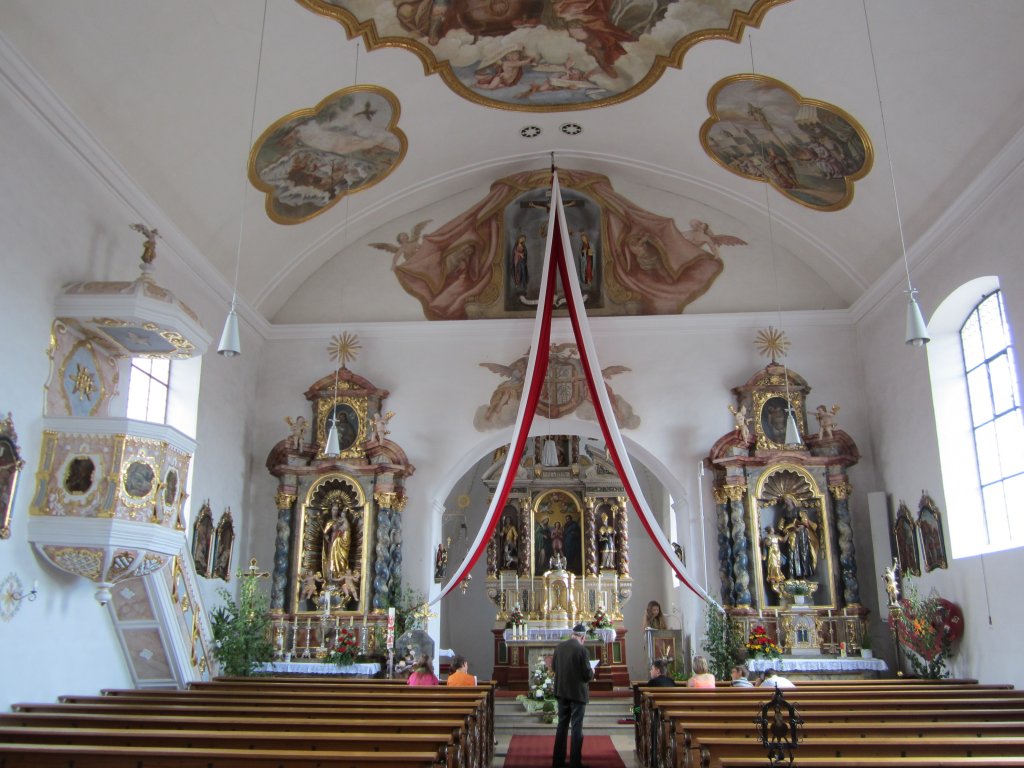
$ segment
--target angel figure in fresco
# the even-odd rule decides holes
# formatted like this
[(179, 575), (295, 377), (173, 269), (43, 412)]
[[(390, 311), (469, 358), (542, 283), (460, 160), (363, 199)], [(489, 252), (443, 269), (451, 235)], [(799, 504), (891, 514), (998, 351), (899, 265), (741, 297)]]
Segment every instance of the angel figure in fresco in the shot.
[(495, 363), (480, 363), (481, 366), (508, 379), (499, 384), (493, 392), (484, 419), (488, 421), (496, 416), (507, 405), (518, 401), (522, 393), (528, 360), (525, 356), (518, 359), (508, 366)]
[(827, 439), (832, 439), (834, 430), (837, 426), (835, 423), (834, 418), (839, 410), (839, 405), (835, 403), (829, 411), (824, 404), (820, 404), (817, 408), (814, 414), (818, 422), (819, 427), (818, 436), (819, 440)]
[(699, 248), (705, 249), (715, 257), (720, 257), (719, 246), (725, 245), (729, 246), (748, 245), (743, 239), (730, 235), (716, 235), (707, 223), (693, 218), (690, 222), (690, 229), (682, 232), (682, 236), (691, 243)]
[(482, 64), (480, 68), (475, 72), (476, 87), (481, 89), (492, 90), (508, 87), (515, 85), (521, 80), (526, 68), (536, 63), (536, 58), (527, 56), (521, 47), (516, 46), (510, 50), (504, 50), (499, 53), (498, 57)]
[(371, 247), (393, 253), (393, 259), (390, 269), (395, 270), (400, 261), (408, 261), (413, 257), (421, 245), (422, 230), (433, 220), (429, 219), (417, 223), (409, 233), (401, 232), (396, 236), (397, 246), (389, 243), (369, 243)]
[(631, 33), (615, 25), (612, 20), (612, 3), (608, 0), (552, 0), (551, 9), (559, 21), (565, 25), (565, 29), (570, 37), (583, 43), (586, 50), (597, 61), (599, 71), (610, 78), (616, 78), (620, 75), (613, 65), (616, 60), (627, 53), (622, 43), (635, 42), (637, 38)]
[(743, 443), (749, 443), (751, 436), (749, 426), (752, 420), (747, 414), (746, 404), (741, 405), (739, 409), (730, 404), (729, 409), (734, 416), (735, 428), (739, 434)]
[(303, 445), (305, 434), (307, 430), (307, 421), (304, 416), (299, 416), (294, 418), (285, 416), (285, 420), (291, 430), (291, 440), (294, 450), (301, 450)]

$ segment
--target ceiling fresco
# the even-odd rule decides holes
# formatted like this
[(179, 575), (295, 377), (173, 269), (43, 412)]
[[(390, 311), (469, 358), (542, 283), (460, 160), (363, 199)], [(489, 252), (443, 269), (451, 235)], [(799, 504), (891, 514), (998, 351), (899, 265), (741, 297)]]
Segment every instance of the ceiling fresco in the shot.
[(384, 46), (405, 48), (420, 57), (428, 74), (439, 73), (449, 87), (459, 95), (485, 106), (524, 111), (550, 111), (599, 107), (632, 98), (650, 88), (668, 67), (681, 67), (684, 54), (700, 41), (714, 39), (739, 40), (745, 27), (759, 25), (766, 11), (789, 0), (297, 0), (304, 7), (340, 22), (351, 36), (362, 35), (369, 50)]
[(701, 142), (708, 154), (726, 169), (742, 177), (769, 183), (781, 193), (796, 202), (816, 210), (833, 211), (846, 207), (853, 199), (854, 181), (865, 176), (873, 164), (873, 151), (869, 137), (859, 123), (839, 108), (822, 101), (805, 98), (787, 85), (770, 77), (753, 74), (740, 74), (723, 79), (714, 85), (708, 96), (709, 118), (701, 128)]
[[(397, 247), (387, 243), (372, 244), (393, 254), (392, 269), (403, 289), (421, 303), (426, 319), (439, 320), (520, 317), (534, 314), (538, 303), (550, 203), (550, 171), (521, 172), (495, 181), (485, 198), (430, 232), (424, 233), (427, 220), (396, 237)], [(646, 210), (614, 190), (607, 177), (596, 173), (562, 168), (559, 173), (567, 224), (586, 309), (592, 315), (677, 314), (709, 289), (724, 268), (720, 248), (747, 245), (739, 237), (715, 233), (707, 222), (693, 219), (688, 230), (680, 232), (673, 219)], [(555, 307), (564, 306), (560, 285), (556, 290)]]
[(400, 111), (398, 100), (390, 91), (373, 85), (357, 85), (332, 93), (313, 108), (296, 111), (277, 120), (255, 142), (250, 154), (249, 177), (254, 186), (266, 194), (266, 212), (272, 220), (281, 224), (293, 224), (308, 220), (330, 208), (345, 196), (370, 187), (386, 178), (403, 160), (408, 142), (403, 131), (397, 127)]

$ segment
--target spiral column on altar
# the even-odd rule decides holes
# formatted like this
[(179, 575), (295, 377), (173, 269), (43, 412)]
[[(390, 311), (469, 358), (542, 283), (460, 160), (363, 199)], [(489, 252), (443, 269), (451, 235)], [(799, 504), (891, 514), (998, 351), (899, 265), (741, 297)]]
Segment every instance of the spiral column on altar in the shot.
[(721, 598), (724, 604), (728, 605), (732, 603), (733, 586), (732, 567), (732, 544), (730, 534), (730, 527), (728, 498), (722, 489), (716, 486), (713, 490), (717, 516), (717, 537), (719, 556), (719, 573), (721, 585)]
[(849, 504), (849, 496), (852, 491), (852, 486), (844, 477), (838, 478), (829, 478), (829, 490), (833, 498), (839, 551), (839, 561), (844, 593), (844, 603), (851, 607), (859, 605), (859, 586)]
[(747, 527), (744, 500), (747, 489), (745, 485), (726, 485), (721, 489), (728, 500), (731, 538), (733, 590), (733, 605), (737, 607), (750, 606), (751, 596), (749, 587), (750, 579), (749, 533)]
[(613, 509), (618, 519), (618, 524), (616, 528), (616, 538), (617, 572), (620, 578), (628, 578), (630, 574), (627, 502), (627, 497), (619, 497)]
[(533, 551), (534, 543), (533, 539), (534, 533), (530, 518), (529, 510), (532, 504), (532, 497), (527, 496), (519, 505), (519, 529), (517, 572), (522, 578), (532, 578), (530, 553)]
[(288, 589), (288, 581), (291, 533), (293, 510), (297, 497), (295, 486), (288, 486), (282, 483), (275, 497), (275, 505), (278, 511), (275, 540), (270, 606), (273, 611), (284, 611)]
[(598, 571), (597, 549), (596, 544), (596, 522), (595, 498), (589, 497), (584, 499), (585, 509), (585, 525), (584, 572), (588, 575), (597, 575)]
[[(401, 513), (398, 494), (392, 491), (377, 491), (373, 496), (377, 507), (373, 572), (374, 573), (372, 602), (373, 608), (382, 610), (395, 603), (401, 580)], [(400, 505), (404, 506), (403, 498)]]

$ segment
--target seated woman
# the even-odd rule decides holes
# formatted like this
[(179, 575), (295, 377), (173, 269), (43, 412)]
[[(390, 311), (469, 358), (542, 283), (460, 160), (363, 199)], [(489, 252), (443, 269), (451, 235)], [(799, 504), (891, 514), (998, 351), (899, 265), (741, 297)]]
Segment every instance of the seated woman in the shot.
[(408, 685), (415, 686), (434, 686), (439, 685), (439, 681), (433, 670), (432, 660), (429, 654), (423, 654), (420, 657), (413, 671), (410, 675), (408, 681)]
[(693, 674), (687, 682), (687, 687), (696, 688), (714, 688), (716, 684), (715, 676), (709, 672), (709, 666), (706, 657), (698, 655), (693, 658)]
[(468, 674), (468, 660), (461, 655), (457, 655), (452, 658), (451, 665), (451, 671), (447, 679), (447, 686), (473, 686), (477, 685), (477, 680), (476, 676)]

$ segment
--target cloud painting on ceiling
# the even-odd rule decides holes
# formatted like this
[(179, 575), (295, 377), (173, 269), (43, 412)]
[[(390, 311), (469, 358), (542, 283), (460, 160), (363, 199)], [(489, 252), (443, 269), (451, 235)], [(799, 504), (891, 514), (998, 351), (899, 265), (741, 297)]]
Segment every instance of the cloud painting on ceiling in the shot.
[(767, 10), (787, 0), (537, 0), (297, 0), (312, 11), (340, 21), (350, 36), (361, 35), (368, 49), (392, 46), (412, 51), (421, 59), (428, 74), (438, 73), (452, 90), (471, 101), (489, 106), (524, 111), (548, 111), (599, 107), (629, 99), (650, 88), (669, 66), (680, 68), (685, 53), (699, 42), (711, 39), (739, 40), (746, 26), (758, 26)]
[[(549, 171), (527, 171), (497, 180), (483, 200), (426, 234), (423, 221), (410, 233), (400, 233), (396, 240), (400, 245), (374, 244), (393, 253), (392, 268), (403, 289), (421, 302), (427, 320), (524, 317), (535, 314), (546, 243), (550, 187)], [(559, 175), (572, 247), (588, 313), (597, 315), (677, 314), (709, 289), (725, 266), (720, 254), (721, 246), (745, 246), (745, 241), (727, 234), (717, 235), (708, 223), (694, 219), (687, 231), (679, 231), (673, 219), (645, 210), (615, 191), (606, 176), (588, 172), (560, 168)], [(565, 305), (559, 285), (555, 306)]]
[(873, 164), (873, 150), (868, 136), (858, 122), (839, 108), (826, 102), (805, 98), (784, 83), (762, 75), (740, 74), (723, 79), (714, 85), (708, 96), (709, 117), (702, 126), (700, 136), (705, 151), (716, 161), (731, 172), (746, 178), (769, 183), (782, 194), (807, 207), (824, 211), (834, 211), (846, 207), (854, 196), (854, 182), (867, 174)]
[(329, 209), (345, 196), (370, 187), (386, 178), (403, 160), (407, 147), (406, 135), (397, 127), (400, 110), (397, 98), (388, 90), (372, 85), (358, 85), (332, 93), (313, 108), (296, 111), (281, 118), (267, 128), (255, 143), (250, 154), (249, 177), (253, 185), (266, 194), (266, 212), (272, 220), (281, 224), (293, 224), (305, 221)]

